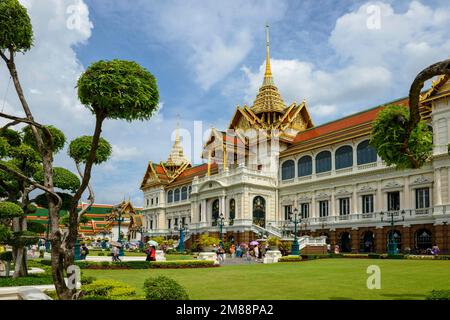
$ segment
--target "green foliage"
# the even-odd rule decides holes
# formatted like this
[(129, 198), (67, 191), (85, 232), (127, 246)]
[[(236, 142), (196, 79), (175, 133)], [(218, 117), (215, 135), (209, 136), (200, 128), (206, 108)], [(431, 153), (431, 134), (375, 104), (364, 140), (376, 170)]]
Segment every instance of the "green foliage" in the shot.
[[(50, 132), (52, 136), (53, 142), (53, 151), (54, 153), (58, 153), (64, 146), (66, 142), (66, 138), (63, 132), (54, 126), (48, 125), (49, 126), (45, 126)], [(34, 148), (32, 149), (38, 150), (35, 138), (30, 126), (28, 126), (23, 129), (24, 135), (23, 142)], [(39, 134), (43, 137), (44, 135), (42, 131), (42, 129), (37, 129)]]
[(81, 281), (80, 281), (82, 285), (85, 285), (93, 283), (96, 279), (97, 280), (95, 277), (91, 276), (86, 276), (82, 274), (81, 277)]
[(31, 22), (26, 9), (20, 4), (18, 0), (0, 0), (0, 50), (11, 48), (16, 52), (25, 52), (31, 48), (33, 40), (33, 32)]
[(0, 261), (13, 261), (13, 256), (12, 251), (4, 251), (6, 252), (1, 252), (0, 255)]
[(22, 208), (18, 205), (14, 203), (6, 201), (2, 201), (1, 203), (0, 201), (0, 219), (10, 219), (23, 216), (24, 213)]
[[(65, 214), (65, 215), (61, 217), (60, 222), (62, 224), (67, 227), (71, 226), (70, 225), (70, 218), (69, 214)], [(79, 223), (84, 224), (88, 223), (90, 221), (84, 213), (79, 219)]]
[[(53, 168), (53, 172), (54, 186), (57, 188), (74, 192), (80, 187), (80, 180), (77, 175), (68, 170), (64, 168), (58, 167)], [(34, 178), (38, 183), (43, 184), (44, 182), (43, 171), (39, 170), (34, 176)]]
[[(62, 205), (61, 210), (69, 210), (69, 207), (70, 209), (72, 203), (73, 197), (72, 195), (67, 193), (57, 192), (57, 194), (61, 197), (62, 201)], [(43, 193), (39, 195), (32, 201), (34, 202), (38, 205), (44, 208), (48, 208), (48, 203), (46, 193)]]
[(0, 137), (1, 137), (5, 138), (10, 146), (16, 147), (20, 145), (22, 143), (22, 139), (20, 135), (17, 131), (7, 128), (2, 128), (0, 131)]
[[(420, 121), (416, 127), (412, 130), (408, 138), (408, 123), (410, 115), (409, 109), (401, 106), (391, 105), (382, 110), (375, 121), (373, 126), (371, 143), (376, 149), (380, 157), (385, 161), (388, 166), (395, 165), (398, 169), (415, 168), (422, 166), (431, 156), (433, 144), (433, 138), (432, 133), (424, 121)], [(415, 159), (415, 164), (411, 158)], [(408, 141), (405, 147), (405, 141)]]
[(118, 297), (130, 296), (134, 296), (136, 294), (136, 290), (124, 283), (118, 281), (110, 280), (94, 280), (88, 284), (82, 285), (81, 289), (85, 295), (82, 299), (90, 300), (94, 298), (103, 299), (114, 299)]
[[(101, 262), (85, 261), (78, 261), (74, 263), (82, 269), (167, 269), (190, 268), (201, 268), (216, 267), (213, 261), (199, 260), (173, 260), (169, 261), (155, 261), (151, 262), (145, 261), (133, 261), (113, 262), (105, 261)], [(46, 261), (42, 261), (42, 263), (46, 264)]]
[(196, 244), (201, 247), (207, 247), (215, 245), (213, 244), (217, 245), (220, 243), (220, 239), (213, 237), (212, 237), (207, 234), (203, 234), (196, 240)]
[(432, 290), (430, 294), (427, 295), (425, 299), (428, 300), (450, 300), (450, 290)]
[(2, 224), (0, 224), (0, 243), (5, 244), (9, 242), (13, 235), (11, 229), (8, 227)]
[(303, 257), (294, 255), (290, 255), (288, 256), (284, 256), (279, 259), (278, 262), (298, 262), (302, 260), (302, 258)]
[(14, 246), (18, 247), (21, 246), (27, 246), (35, 244), (38, 242), (39, 238), (34, 232), (28, 231), (21, 231), (17, 232), (13, 232), (13, 236), (10, 240), (8, 244)]
[(156, 277), (145, 279), (144, 286), (145, 296), (147, 300), (189, 300), (189, 297), (184, 287), (174, 280), (168, 277), (164, 276), (160, 276)]
[(2, 158), (8, 155), (9, 150), (10, 146), (6, 138), (2, 137), (0, 137), (0, 158)]
[(267, 242), (269, 245), (270, 246), (279, 246), (281, 243), (280, 239), (276, 237), (270, 236), (272, 237), (268, 237)]
[(93, 64), (88, 68), (78, 81), (78, 94), (80, 101), (90, 109), (93, 113), (107, 118), (116, 119), (123, 119), (128, 121), (137, 120), (148, 120), (158, 108), (159, 95), (156, 80), (152, 74), (135, 62), (119, 60), (113, 60), (111, 61), (100, 61)]
[(36, 222), (31, 221), (27, 221), (27, 227), (28, 231), (39, 234), (45, 233), (47, 228), (44, 224)]
[(24, 286), (47, 285), (53, 284), (53, 280), (51, 275), (47, 274), (43, 274), (41, 275), (29, 275), (28, 277), (24, 277), (12, 278), (13, 277), (0, 278), (0, 287), (5, 287)]
[(11, 159), (9, 162), (17, 168), (21, 172), (25, 175), (29, 177), (33, 175), (41, 169), (40, 160), (40, 156), (30, 145), (22, 144), (16, 147), (10, 147), (8, 154)]
[[(88, 159), (92, 144), (93, 136), (83, 136), (73, 140), (69, 145), (68, 152), (69, 156), (74, 159), (76, 163), (86, 163)], [(108, 141), (103, 138), (100, 138), (98, 148), (96, 152), (96, 157), (94, 161), (95, 164), (99, 164), (105, 162), (111, 156), (112, 150), (111, 146)]]

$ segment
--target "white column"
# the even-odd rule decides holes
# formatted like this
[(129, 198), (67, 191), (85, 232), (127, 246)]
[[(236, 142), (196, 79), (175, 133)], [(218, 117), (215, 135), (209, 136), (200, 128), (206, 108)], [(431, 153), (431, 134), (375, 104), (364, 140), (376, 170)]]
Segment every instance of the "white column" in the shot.
[(208, 200), (204, 199), (202, 200), (201, 201), (201, 219), (203, 223), (207, 222), (207, 201)]
[(380, 180), (377, 184), (377, 190), (376, 197), (375, 201), (376, 205), (374, 210), (377, 211), (386, 211), (385, 207), (384, 206), (383, 194), (382, 189), (382, 184)]
[(331, 202), (329, 216), (335, 216), (339, 215), (339, 214), (336, 209), (337, 206), (336, 205), (335, 191), (334, 188), (331, 192)]
[(316, 203), (315, 194), (313, 193), (311, 200), (310, 217), (315, 218), (316, 216)]
[(353, 209), (353, 213), (356, 214), (358, 213), (358, 199), (357, 190), (357, 186), (355, 185), (353, 190), (352, 205)]
[(227, 211), (226, 208), (225, 196), (221, 196), (220, 199), (220, 207), (219, 214), (222, 213), (224, 217), (224, 218), (228, 218), (228, 215), (226, 211)]
[(436, 168), (438, 169), (435, 169), (435, 197), (436, 205), (442, 205), (441, 186), (441, 175), (440, 168)]

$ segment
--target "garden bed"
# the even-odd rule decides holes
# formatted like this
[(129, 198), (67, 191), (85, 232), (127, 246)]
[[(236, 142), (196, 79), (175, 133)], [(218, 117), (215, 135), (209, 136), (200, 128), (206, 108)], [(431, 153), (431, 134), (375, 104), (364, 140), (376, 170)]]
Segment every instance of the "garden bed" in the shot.
[[(134, 261), (112, 262), (101, 262), (81, 261), (74, 263), (82, 269), (147, 269), (170, 269), (193, 268), (211, 268), (216, 266), (213, 261), (195, 260), (181, 260), (177, 261), (176, 260), (172, 261), (155, 261), (151, 262), (145, 261)], [(45, 261), (44, 263), (49, 263)]]

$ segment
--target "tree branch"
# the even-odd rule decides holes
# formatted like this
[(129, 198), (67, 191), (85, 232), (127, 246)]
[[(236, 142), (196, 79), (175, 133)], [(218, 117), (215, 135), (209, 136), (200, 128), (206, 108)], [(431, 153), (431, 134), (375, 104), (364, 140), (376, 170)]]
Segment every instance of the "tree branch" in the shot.
[(0, 117), (12, 120), (14, 121), (8, 124), (3, 127), (4, 128), (21, 123), (26, 123), (30, 125), (34, 126), (40, 129), (46, 129), (44, 126), (34, 121), (27, 118), (22, 118), (14, 116), (0, 112)]
[(416, 127), (420, 120), (419, 104), (420, 102), (420, 94), (425, 82), (435, 76), (444, 75), (450, 76), (450, 59), (449, 59), (433, 64), (424, 69), (417, 75), (412, 84), (410, 88), (409, 95), (410, 118), (409, 127), (409, 133)]
[(6, 165), (2, 163), (0, 163), (0, 169), (8, 172), (17, 177), (17, 178), (27, 182), (31, 185), (37, 188), (42, 190), (47, 193), (52, 195), (55, 199), (57, 199), (58, 204), (56, 205), (61, 206), (62, 202), (62, 200), (60, 196), (48, 188), (32, 180), (23, 174), (12, 169)]
[(4, 51), (0, 50), (0, 57), (7, 63), (9, 63), (9, 60), (3, 52)]
[[(88, 202), (88, 206), (84, 208), (79, 212), (78, 213), (78, 224), (80, 221), (81, 216), (89, 210), (94, 203), (95, 199), (94, 193), (90, 183), (89, 182), (87, 186), (89, 193)], [(84, 178), (84, 177), (81, 170), (80, 165), (79, 163), (76, 163), (76, 167), (79, 174), (82, 179)]]

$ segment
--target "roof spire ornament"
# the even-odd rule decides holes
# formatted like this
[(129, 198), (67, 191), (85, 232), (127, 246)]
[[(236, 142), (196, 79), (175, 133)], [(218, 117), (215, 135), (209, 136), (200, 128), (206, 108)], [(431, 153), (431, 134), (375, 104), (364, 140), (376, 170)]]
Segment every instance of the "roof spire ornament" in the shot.
[(264, 78), (263, 85), (272, 85), (274, 84), (273, 81), (271, 69), (270, 60), (270, 43), (269, 30), (269, 26), (267, 23), (266, 28), (266, 66)]

